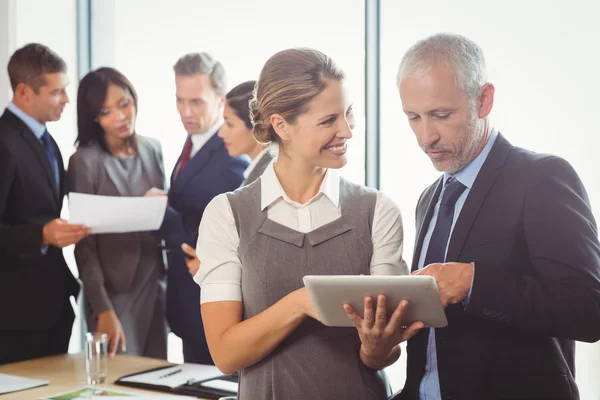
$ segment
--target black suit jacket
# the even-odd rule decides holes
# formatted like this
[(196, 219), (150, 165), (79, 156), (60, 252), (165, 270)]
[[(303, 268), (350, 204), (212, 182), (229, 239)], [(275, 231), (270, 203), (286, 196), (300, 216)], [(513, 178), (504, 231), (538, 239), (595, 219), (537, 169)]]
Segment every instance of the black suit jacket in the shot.
[[(169, 206), (158, 234), (164, 238), (170, 248), (180, 249), (182, 242), (196, 247), (199, 226), (204, 210), (210, 201), (219, 194), (235, 190), (243, 182), (243, 173), (249, 162), (243, 158), (229, 156), (222, 140), (216, 132), (189, 161), (176, 179), (172, 180), (169, 192)], [(182, 339), (205, 341), (200, 309), (199, 286), (192, 280), (182, 255), (174, 252), (168, 252), (167, 306), (167, 317), (171, 330)]]
[(50, 245), (46, 254), (42, 254), (42, 231), (44, 224), (60, 216), (65, 189), (63, 161), (56, 143), (52, 141), (58, 161), (60, 181), (60, 193), (56, 191), (50, 163), (42, 145), (32, 132), (17, 116), (7, 110), (0, 118), (0, 322), (0, 330), (45, 330), (54, 326), (65, 307), (69, 306), (68, 296), (78, 294), (79, 286), (66, 264), (61, 250)]
[[(574, 380), (574, 340), (593, 342), (600, 339), (600, 249), (596, 225), (584, 186), (571, 166), (559, 157), (533, 153), (513, 146), (499, 134), (473, 185), (454, 228), (448, 248), (447, 261), (476, 263), (471, 298), (466, 308), (459, 304), (449, 306), (446, 311), (449, 323), (446, 328), (436, 329), (437, 358), (442, 399), (478, 400), (483, 399), (580, 399)], [(425, 371), (427, 330), (423, 330), (409, 341), (407, 352), (407, 381), (399, 399), (417, 399), (420, 381)], [(422, 193), (416, 212), (417, 236), (412, 269), (416, 270), (424, 237), (442, 186), (440, 179)]]

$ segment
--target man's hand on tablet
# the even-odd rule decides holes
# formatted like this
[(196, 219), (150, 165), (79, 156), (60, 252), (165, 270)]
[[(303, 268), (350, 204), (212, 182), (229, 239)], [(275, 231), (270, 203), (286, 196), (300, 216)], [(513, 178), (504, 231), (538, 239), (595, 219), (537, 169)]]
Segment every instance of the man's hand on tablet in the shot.
[(412, 275), (429, 275), (435, 278), (442, 303), (444, 307), (461, 302), (466, 298), (470, 290), (473, 281), (474, 265), (471, 263), (459, 263), (451, 262), (449, 263), (438, 263), (430, 264), (423, 268), (412, 273)]

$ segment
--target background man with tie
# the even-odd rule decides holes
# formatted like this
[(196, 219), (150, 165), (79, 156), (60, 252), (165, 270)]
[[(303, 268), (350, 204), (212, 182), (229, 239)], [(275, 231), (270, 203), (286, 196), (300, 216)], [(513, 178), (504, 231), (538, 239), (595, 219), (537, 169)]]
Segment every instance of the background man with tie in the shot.
[(398, 75), (398, 85), (404, 111), (420, 146), (443, 176), (425, 190), (418, 203), (416, 217), (417, 238), (412, 269), (414, 274), (435, 276), (449, 322), (447, 328), (422, 330), (408, 342), (407, 381), (398, 399), (444, 400), (519, 399), (579, 399), (574, 378), (574, 340), (596, 342), (600, 337), (600, 249), (596, 225), (585, 189), (572, 167), (559, 157), (535, 153), (513, 146), (498, 132), (492, 128), (488, 118), (494, 102), (494, 86), (486, 81), (486, 67), (482, 51), (477, 44), (459, 35), (439, 34), (418, 42), (403, 56)]
[[(224, 66), (204, 52), (188, 54), (180, 58), (175, 65), (177, 107), (184, 127), (188, 134), (183, 150), (172, 174), (169, 195), (169, 206), (159, 233), (166, 241), (169, 248), (180, 249), (183, 243), (196, 247), (199, 223), (207, 205), (216, 195), (234, 190), (239, 187), (244, 178), (243, 173), (249, 163), (245, 158), (229, 156), (223, 141), (217, 134), (223, 123), (223, 111), (226, 89), (226, 75)], [(171, 330), (182, 339), (185, 362), (213, 364), (206, 342), (200, 311), (200, 289), (190, 276), (182, 254), (175, 252), (168, 252), (167, 317)]]
[(8, 72), (14, 95), (0, 120), (0, 364), (26, 359), (67, 352), (74, 316), (69, 298), (78, 294), (79, 286), (66, 265), (61, 248), (77, 242), (90, 233), (85, 226), (70, 224), (59, 218), (65, 191), (63, 162), (59, 149), (44, 124), (59, 119), (68, 100), (65, 89), (68, 83), (65, 62), (47, 47), (33, 42), (13, 53), (8, 65)]

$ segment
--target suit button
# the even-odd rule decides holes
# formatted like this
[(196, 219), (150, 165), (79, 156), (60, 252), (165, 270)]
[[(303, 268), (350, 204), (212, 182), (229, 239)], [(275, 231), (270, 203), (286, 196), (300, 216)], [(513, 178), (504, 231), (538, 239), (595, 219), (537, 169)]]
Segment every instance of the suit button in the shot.
[(483, 314), (487, 316), (491, 315), (490, 314), (490, 311), (489, 310), (484, 308), (483, 310)]
[(504, 315), (502, 313), (498, 313), (497, 318), (502, 321), (503, 319), (504, 321)]
[(496, 318), (498, 314), (496, 311), (492, 311), (490, 315), (492, 318)]
[(505, 316), (504, 321), (508, 323), (510, 323), (512, 320), (512, 318), (508, 316)]
[(429, 367), (427, 364), (424, 369), (425, 369), (425, 372), (428, 372), (429, 371)]

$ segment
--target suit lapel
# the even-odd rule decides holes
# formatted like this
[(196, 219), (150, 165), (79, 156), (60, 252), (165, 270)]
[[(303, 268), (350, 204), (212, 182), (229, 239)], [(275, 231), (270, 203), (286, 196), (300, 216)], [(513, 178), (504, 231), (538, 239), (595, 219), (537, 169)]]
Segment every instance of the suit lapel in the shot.
[(417, 270), (424, 238), (428, 229), (436, 204), (443, 186), (443, 177), (439, 177), (437, 182), (430, 187), (424, 195), (421, 203), (426, 204), (425, 212), (420, 220), (416, 221), (417, 228), (416, 243), (412, 263), (411, 272)]
[(152, 186), (158, 188), (162, 188), (163, 183), (161, 179), (162, 174), (152, 147), (143, 137), (138, 136), (138, 155), (140, 159), (142, 167), (143, 172), (147, 178), (148, 182), (151, 182)]
[(243, 187), (253, 182), (260, 177), (269, 164), (273, 158), (268, 151), (261, 155), (261, 158), (257, 162), (254, 168), (248, 176), (242, 183), (239, 187)]
[(188, 162), (179, 175), (172, 183), (172, 187), (177, 190), (184, 186), (197, 172), (203, 168), (205, 164), (209, 161), (213, 153), (223, 146), (223, 140), (218, 136), (216, 132), (204, 145)]
[[(56, 203), (60, 206), (59, 193), (57, 193), (55, 181), (49, 159), (42, 145), (35, 135), (18, 117), (14, 116), (21, 124), (22, 128), (21, 132), (22, 136), (36, 156), (41, 165), (46, 177), (46, 180), (54, 196), (53, 196)], [(62, 179), (64, 173), (61, 173), (62, 162), (58, 148), (52, 139), (53, 146), (59, 169), (59, 179)], [(60, 188), (61, 183), (59, 183)]]
[(450, 240), (446, 258), (447, 261), (457, 261), (468, 234), (489, 191), (500, 174), (507, 158), (513, 146), (501, 135), (499, 134), (488, 156), (475, 180), (463, 206), (452, 233)]
[(67, 192), (65, 176), (65, 169), (61, 153), (56, 142), (52, 137), (52, 141), (56, 158), (57, 159), (59, 178), (59, 191), (57, 200), (62, 208), (62, 200), (66, 193)]

